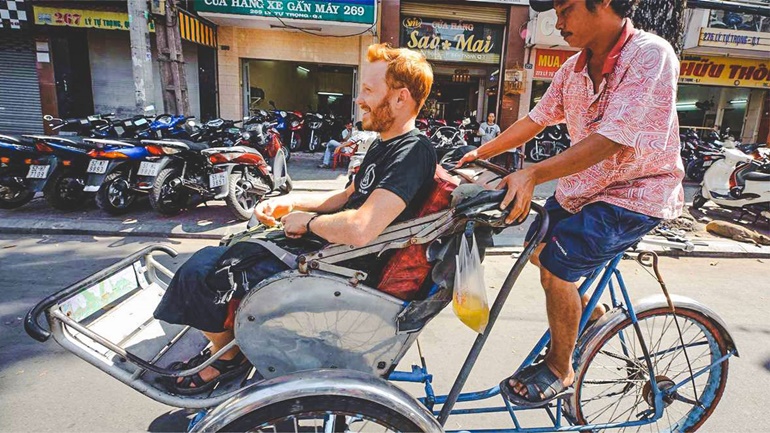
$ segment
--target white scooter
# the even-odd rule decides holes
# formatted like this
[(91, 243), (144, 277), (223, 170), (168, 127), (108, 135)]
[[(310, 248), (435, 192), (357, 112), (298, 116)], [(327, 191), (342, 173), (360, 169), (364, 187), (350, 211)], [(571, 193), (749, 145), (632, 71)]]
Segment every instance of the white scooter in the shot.
[(726, 140), (723, 148), (724, 158), (715, 162), (705, 173), (701, 188), (693, 198), (693, 209), (699, 209), (710, 200), (722, 207), (730, 209), (740, 209), (758, 216), (770, 218), (770, 157), (766, 154), (758, 159), (735, 148), (733, 140)]

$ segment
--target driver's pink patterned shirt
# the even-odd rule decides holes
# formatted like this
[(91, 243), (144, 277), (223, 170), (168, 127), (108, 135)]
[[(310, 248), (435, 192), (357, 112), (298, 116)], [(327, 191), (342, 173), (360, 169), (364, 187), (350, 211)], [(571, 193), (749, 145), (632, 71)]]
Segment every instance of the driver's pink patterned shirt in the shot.
[(679, 125), (676, 110), (677, 83), (679, 74), (679, 62), (670, 44), (658, 36), (634, 28), (627, 18), (622, 34), (603, 67), (603, 81), (595, 94), (587, 66), (589, 54), (585, 50), (567, 60), (556, 74), (548, 90), (529, 116), (535, 123), (546, 126), (566, 122), (573, 143), (577, 143), (595, 132), (625, 147), (611, 157), (581, 172), (559, 179), (555, 196), (560, 205), (569, 212), (576, 213), (586, 204), (601, 201), (654, 217), (669, 219), (680, 216), (684, 201), (682, 182), (684, 172), (680, 157)]

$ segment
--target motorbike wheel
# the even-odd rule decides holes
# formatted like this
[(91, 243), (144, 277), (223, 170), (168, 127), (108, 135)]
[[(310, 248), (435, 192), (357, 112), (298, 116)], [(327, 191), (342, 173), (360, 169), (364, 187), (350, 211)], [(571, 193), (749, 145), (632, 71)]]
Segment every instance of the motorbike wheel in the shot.
[[(262, 196), (248, 191), (251, 183), (244, 173), (237, 172), (230, 174), (229, 181), (229, 191), (224, 200), (229, 210), (241, 221), (247, 221), (251, 218), (255, 206), (262, 198)], [(252, 181), (262, 182), (260, 178), (256, 178)]]
[(692, 207), (694, 209), (699, 209), (708, 202), (708, 198), (707, 200), (702, 194), (701, 191), (697, 191), (699, 192), (696, 192), (693, 198), (693, 202)]
[(288, 162), (291, 158), (291, 153), (288, 147), (284, 145), (283, 147), (282, 145), (282, 149), (284, 153), (286, 162)]
[(705, 172), (702, 161), (696, 159), (691, 161), (686, 168), (686, 176), (690, 179), (696, 182), (702, 182)]
[(314, 135), (312, 139), (308, 143), (308, 151), (311, 152), (316, 152), (316, 150), (318, 150), (320, 143), (320, 138), (318, 135)]
[(20, 185), (16, 185), (14, 186), (0, 186), (0, 209), (14, 209), (23, 206), (34, 198), (35, 192), (28, 190)]
[(293, 189), (293, 184), (291, 178), (287, 177), (285, 180), (285, 183), (279, 187), (279, 191), (283, 194), (289, 194)]
[(95, 199), (97, 206), (102, 210), (113, 215), (119, 215), (128, 212), (135, 201), (137, 197), (137, 193), (130, 188), (129, 180), (124, 172), (112, 172), (105, 179), (97, 192)]
[(290, 136), (290, 148), (292, 151), (296, 151), (301, 148), (302, 143), (300, 135), (295, 133), (293, 136)]
[(50, 206), (58, 210), (69, 211), (76, 209), (82, 205), (86, 198), (86, 194), (83, 190), (84, 186), (81, 179), (76, 176), (72, 170), (62, 170), (52, 176), (48, 181), (43, 191), (45, 199)]
[(388, 432), (420, 432), (424, 431), (407, 417), (392, 408), (361, 398), (346, 396), (319, 395), (291, 398), (258, 408), (225, 426), (221, 431), (254, 431), (258, 432), (293, 431), (301, 419), (302, 425), (310, 427), (307, 431), (369, 431), (374, 430)]
[(535, 162), (539, 162), (544, 160), (548, 157), (542, 153), (539, 149), (540, 146), (537, 146), (533, 144), (527, 152), (527, 155), (531, 161)]
[(167, 167), (160, 171), (154, 182), (152, 190), (149, 195), (150, 203), (154, 210), (164, 215), (175, 215), (179, 213), (186, 207), (189, 197), (189, 193), (181, 183), (181, 170), (176, 167)]
[(561, 143), (556, 143), (555, 142), (553, 151), (554, 155), (557, 155), (561, 153), (567, 149), (569, 147)]

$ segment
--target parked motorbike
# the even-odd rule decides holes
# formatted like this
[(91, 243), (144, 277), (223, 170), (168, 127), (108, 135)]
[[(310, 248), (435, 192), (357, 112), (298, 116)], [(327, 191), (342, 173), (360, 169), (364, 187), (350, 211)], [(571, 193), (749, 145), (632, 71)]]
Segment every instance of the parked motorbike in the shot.
[(710, 200), (721, 207), (732, 209), (740, 209), (755, 215), (770, 218), (770, 156), (763, 156), (759, 160), (735, 148), (727, 147), (723, 149), (723, 158), (715, 162), (706, 172), (700, 189), (693, 198), (693, 209), (699, 209)]
[(96, 193), (95, 200), (98, 207), (108, 213), (115, 215), (122, 214), (130, 210), (140, 194), (147, 194), (151, 189), (155, 178), (158, 174), (161, 165), (159, 161), (164, 157), (158, 152), (152, 153), (137, 140), (123, 141), (96, 139), (83, 140), (95, 147), (86, 154), (95, 162), (90, 164), (84, 189), (86, 193)]
[(242, 133), (242, 138), (239, 145), (250, 147), (256, 149), (265, 160), (269, 162), (269, 173), (262, 173), (264, 182), (269, 186), (271, 191), (277, 190), (285, 194), (291, 192), (293, 187), (291, 179), (289, 175), (285, 155), (286, 149), (281, 140), (280, 135), (275, 128), (275, 123), (268, 120), (266, 116), (261, 115), (258, 112), (253, 116), (244, 121), (246, 131)]
[(477, 147), (481, 147), (481, 136), (479, 135), (479, 131), (480, 125), (476, 119), (472, 117), (467, 117), (462, 120), (455, 121), (455, 125), (460, 131), (466, 143), (473, 146)]
[(237, 218), (245, 221), (249, 219), (254, 207), (261, 197), (270, 192), (271, 188), (262, 180), (269, 171), (263, 157), (256, 150), (241, 146), (210, 148), (207, 143), (195, 142), (187, 140), (141, 140), (151, 154), (159, 153), (169, 157), (161, 160), (161, 166), (150, 193), (150, 203), (157, 212), (166, 215), (174, 215), (186, 208), (190, 208), (209, 200), (224, 199), (228, 207)]
[[(46, 180), (43, 190), (44, 197), (50, 206), (56, 209), (68, 211), (73, 210), (85, 203), (92, 195), (85, 187), (89, 173), (104, 173), (107, 167), (107, 161), (92, 159), (89, 152), (100, 146), (84, 137), (64, 136), (27, 135), (27, 137), (46, 145), (56, 157), (57, 163), (52, 169)], [(109, 152), (118, 147), (127, 145), (116, 141), (103, 148), (105, 152)]]
[(525, 152), (527, 157), (534, 162), (539, 162), (558, 154), (567, 149), (570, 145), (570, 138), (566, 128), (562, 123), (557, 125), (551, 126), (546, 128), (531, 141), (526, 145)]
[(436, 151), (438, 159), (441, 159), (444, 155), (457, 148), (463, 146), (467, 146), (466, 142), (463, 138), (462, 132), (457, 128), (450, 126), (444, 126), (439, 128), (431, 135), (430, 140)]
[(48, 124), (48, 126), (62, 136), (84, 136), (88, 137), (92, 136), (107, 137), (115, 132), (110, 132), (109, 127), (115, 116), (115, 113), (106, 113), (102, 114), (96, 114), (82, 118), (72, 118), (66, 119), (56, 118), (47, 114), (43, 118)]
[(705, 141), (700, 141), (695, 143), (689, 160), (685, 168), (685, 173), (688, 178), (697, 182), (701, 182), (705, 173), (713, 163), (723, 158), (722, 146), (722, 142), (718, 141), (711, 142)]
[(416, 119), (416, 127), (427, 136), (431, 137), (439, 128), (447, 126), (446, 120), (442, 119), (436, 119), (432, 116), (425, 118), (420, 118)]
[(52, 167), (57, 165), (56, 158), (53, 154), (53, 149), (42, 142), (20, 136), (0, 134), (0, 209), (14, 209), (22, 206), (32, 200), (37, 192), (42, 191)]
[(302, 145), (302, 129), (304, 120), (302, 112), (296, 111), (286, 111), (277, 109), (273, 100), (268, 102), (273, 109), (273, 113), (276, 117), (277, 123), (276, 129), (282, 134), (284, 143), (288, 143), (289, 150), (296, 151), (300, 149)]
[(240, 140), (242, 130), (235, 125), (242, 123), (242, 120), (236, 121), (217, 118), (209, 121), (201, 125), (189, 119), (187, 124), (192, 127), (193, 132), (190, 135), (189, 139), (198, 142), (204, 142), (208, 143), (210, 147), (233, 146)]
[(313, 112), (308, 112), (304, 115), (305, 120), (304, 124), (306, 129), (306, 138), (308, 152), (316, 152), (321, 146), (323, 137), (322, 132), (324, 125), (324, 117), (322, 114)]
[(182, 115), (160, 114), (150, 125), (151, 132), (147, 138), (173, 138), (188, 139), (195, 131), (196, 122), (187, 122), (195, 118)]

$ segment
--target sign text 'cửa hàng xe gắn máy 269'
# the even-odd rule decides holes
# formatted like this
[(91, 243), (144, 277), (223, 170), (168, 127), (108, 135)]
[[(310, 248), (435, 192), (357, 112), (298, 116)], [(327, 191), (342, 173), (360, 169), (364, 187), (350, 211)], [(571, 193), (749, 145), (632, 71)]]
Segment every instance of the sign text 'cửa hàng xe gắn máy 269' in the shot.
[(195, 7), (197, 12), (205, 12), (271, 18), (324, 21), (365, 24), (375, 24), (376, 0), (259, 0), (195, 0)]

